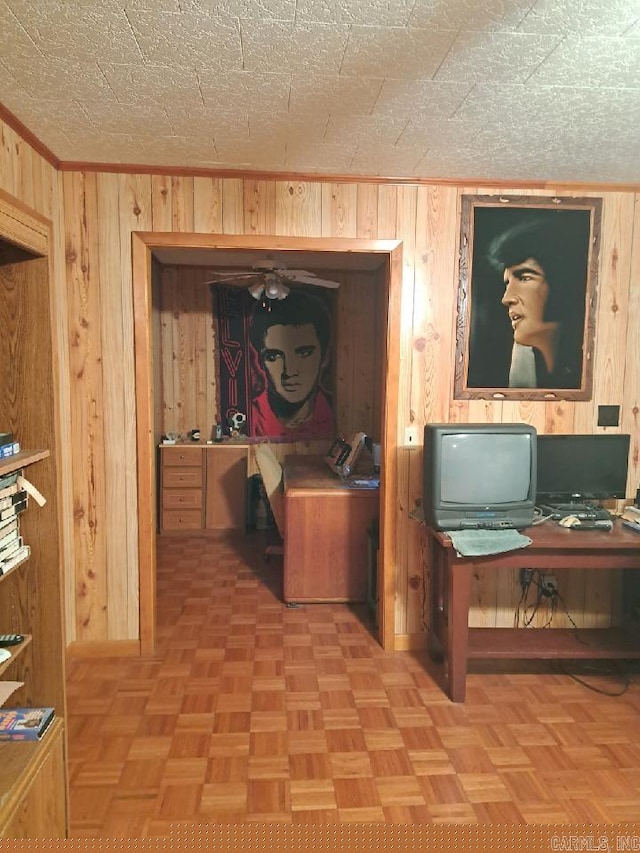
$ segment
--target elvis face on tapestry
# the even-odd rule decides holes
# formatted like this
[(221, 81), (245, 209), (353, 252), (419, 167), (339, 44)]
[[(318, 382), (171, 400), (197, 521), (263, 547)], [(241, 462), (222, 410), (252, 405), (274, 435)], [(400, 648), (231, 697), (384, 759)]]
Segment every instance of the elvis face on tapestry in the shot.
[(332, 371), (333, 342), (332, 329), (332, 294), (318, 293), (315, 288), (292, 287), (285, 300), (255, 301), (246, 290), (224, 285), (213, 285), (214, 309), (218, 327), (218, 354), (221, 411), (224, 419), (233, 411), (243, 411), (247, 414), (246, 432), (250, 436), (292, 441), (319, 438), (331, 438), (334, 434)]

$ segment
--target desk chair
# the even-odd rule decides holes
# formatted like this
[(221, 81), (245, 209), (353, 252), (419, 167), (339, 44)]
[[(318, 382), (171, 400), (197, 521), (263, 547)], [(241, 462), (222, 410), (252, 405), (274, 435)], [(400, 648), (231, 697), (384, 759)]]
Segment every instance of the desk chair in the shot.
[[(284, 506), (283, 469), (269, 444), (259, 444), (254, 447), (256, 461), (281, 541), (284, 537)], [(273, 544), (266, 547), (264, 556), (267, 561), (271, 555), (284, 555), (284, 544)]]

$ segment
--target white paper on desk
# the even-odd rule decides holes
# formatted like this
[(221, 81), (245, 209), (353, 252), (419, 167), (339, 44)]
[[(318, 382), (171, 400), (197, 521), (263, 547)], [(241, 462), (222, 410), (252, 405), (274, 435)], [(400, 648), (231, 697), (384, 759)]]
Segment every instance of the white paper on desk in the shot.
[(23, 686), (24, 683), (19, 681), (0, 681), (0, 706), (3, 705), (16, 690)]

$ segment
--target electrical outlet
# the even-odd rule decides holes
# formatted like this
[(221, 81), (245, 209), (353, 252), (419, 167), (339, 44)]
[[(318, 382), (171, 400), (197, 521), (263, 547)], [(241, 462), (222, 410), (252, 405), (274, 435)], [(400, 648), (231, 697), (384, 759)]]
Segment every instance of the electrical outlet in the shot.
[(530, 568), (521, 568), (519, 574), (520, 580), (520, 584), (522, 588), (523, 592), (526, 592), (532, 582), (534, 570)]
[(410, 426), (405, 428), (405, 439), (404, 443), (408, 446), (416, 446), (418, 443), (418, 426)]
[(558, 592), (558, 582), (555, 576), (548, 574), (541, 577), (541, 589), (544, 594), (550, 597), (555, 596)]

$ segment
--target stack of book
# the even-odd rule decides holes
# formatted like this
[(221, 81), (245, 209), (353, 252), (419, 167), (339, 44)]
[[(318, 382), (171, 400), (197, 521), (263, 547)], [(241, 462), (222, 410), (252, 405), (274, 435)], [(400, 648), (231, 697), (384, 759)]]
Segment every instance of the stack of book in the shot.
[(28, 493), (21, 485), (20, 478), (20, 471), (15, 471), (0, 477), (0, 575), (5, 573), (29, 556), (30, 547), (24, 544), (20, 531), (19, 516), (26, 509), (28, 502)]

